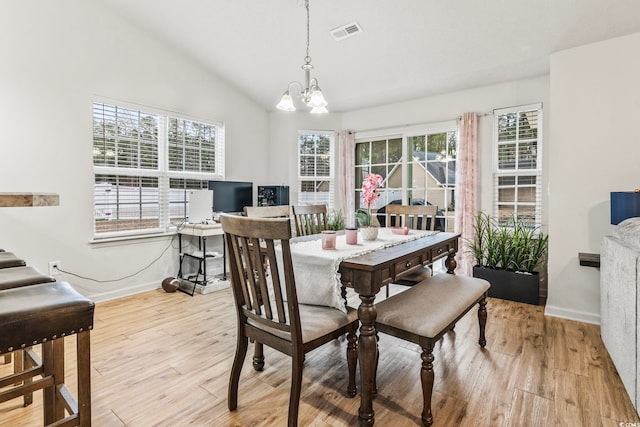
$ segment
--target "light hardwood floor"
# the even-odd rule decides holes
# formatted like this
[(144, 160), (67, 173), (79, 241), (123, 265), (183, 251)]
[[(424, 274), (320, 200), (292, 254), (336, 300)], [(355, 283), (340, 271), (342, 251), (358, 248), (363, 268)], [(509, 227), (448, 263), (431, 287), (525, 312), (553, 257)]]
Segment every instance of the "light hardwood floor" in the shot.
[[(159, 290), (96, 305), (95, 328), (92, 334), (93, 426), (286, 426), (291, 359), (265, 347), (267, 365), (262, 373), (254, 372), (249, 354), (241, 378), (238, 411), (228, 412), (226, 400), (228, 376), (235, 348), (235, 321), (231, 292), (227, 290), (191, 297), (181, 293), (168, 294)], [(477, 344), (477, 310), (472, 310), (437, 346), (434, 352), (436, 376), (433, 400), (434, 426), (617, 426), (640, 421), (602, 344), (598, 326), (544, 316), (542, 307), (489, 299), (486, 349), (481, 350)], [(338, 426), (357, 425), (358, 398), (346, 398), (346, 379), (345, 341), (334, 341), (308, 355), (305, 365), (299, 420), (299, 426)], [(422, 401), (419, 374), (419, 347), (382, 335), (378, 378), (379, 393), (374, 402), (377, 426), (419, 426)], [(36, 392), (33, 406), (23, 409), (20, 398), (0, 405), (0, 426), (41, 426), (41, 392)], [(72, 336), (66, 342), (68, 383), (75, 387), (74, 361), (70, 350), (76, 345)], [(0, 364), (0, 375), (8, 372), (10, 366)]]

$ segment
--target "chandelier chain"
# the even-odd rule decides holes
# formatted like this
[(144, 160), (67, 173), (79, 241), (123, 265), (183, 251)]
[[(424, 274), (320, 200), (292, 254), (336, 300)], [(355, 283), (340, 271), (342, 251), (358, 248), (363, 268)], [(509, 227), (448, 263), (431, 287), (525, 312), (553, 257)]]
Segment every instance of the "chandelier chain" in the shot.
[(306, 53), (305, 62), (310, 63), (311, 59), (309, 54), (310, 44), (310, 21), (309, 14), (310, 16), (309, 7), (309, 0), (305, 0), (306, 13), (307, 17), (306, 26), (307, 24), (307, 28)]

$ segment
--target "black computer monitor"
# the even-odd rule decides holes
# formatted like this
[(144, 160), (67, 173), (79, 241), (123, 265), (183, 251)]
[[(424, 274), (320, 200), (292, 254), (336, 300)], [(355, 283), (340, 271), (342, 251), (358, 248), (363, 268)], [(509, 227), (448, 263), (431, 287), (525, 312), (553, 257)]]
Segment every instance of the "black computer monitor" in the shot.
[(208, 189), (213, 190), (213, 212), (235, 213), (242, 212), (245, 206), (253, 206), (253, 182), (224, 181), (208, 181)]

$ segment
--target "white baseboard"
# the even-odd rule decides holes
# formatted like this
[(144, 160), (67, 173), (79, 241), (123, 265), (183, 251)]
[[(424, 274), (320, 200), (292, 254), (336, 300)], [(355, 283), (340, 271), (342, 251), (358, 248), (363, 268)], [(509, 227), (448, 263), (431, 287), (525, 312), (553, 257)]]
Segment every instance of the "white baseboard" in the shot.
[(91, 295), (86, 296), (95, 302), (103, 302), (120, 298), (132, 295), (157, 289), (161, 288), (161, 282), (157, 281), (132, 286), (125, 288), (120, 288), (115, 290), (104, 292), (99, 293)]
[(586, 323), (595, 324), (600, 325), (600, 315), (595, 313), (585, 312), (576, 310), (572, 310), (560, 307), (550, 305), (546, 305), (545, 310), (545, 315), (547, 316), (563, 318), (565, 319), (578, 321)]

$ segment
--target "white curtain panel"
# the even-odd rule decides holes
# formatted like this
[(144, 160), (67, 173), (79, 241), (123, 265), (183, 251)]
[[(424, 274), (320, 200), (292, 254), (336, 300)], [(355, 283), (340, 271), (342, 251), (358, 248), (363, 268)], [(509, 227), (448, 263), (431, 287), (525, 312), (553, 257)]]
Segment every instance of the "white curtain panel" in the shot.
[(352, 226), (355, 222), (355, 203), (354, 199), (355, 179), (354, 173), (355, 139), (355, 132), (348, 130), (341, 130), (338, 135), (338, 201), (344, 215), (346, 226)]
[(475, 260), (473, 256), (467, 248), (467, 242), (473, 238), (474, 219), (477, 211), (477, 155), (478, 133), (478, 118), (476, 112), (464, 113), (458, 123), (459, 144), (458, 149), (456, 171), (456, 185), (455, 216), (455, 231), (461, 233), (460, 249), (457, 254), (457, 263), (456, 274), (471, 276)]

